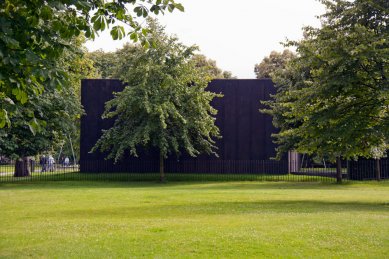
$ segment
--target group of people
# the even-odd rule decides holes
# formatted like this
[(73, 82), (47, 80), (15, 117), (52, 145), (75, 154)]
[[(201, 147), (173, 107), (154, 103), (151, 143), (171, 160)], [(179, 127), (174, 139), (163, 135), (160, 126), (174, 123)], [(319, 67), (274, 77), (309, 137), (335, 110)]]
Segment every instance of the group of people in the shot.
[(54, 167), (55, 161), (54, 157), (51, 155), (45, 156), (47, 155), (42, 155), (40, 159), (41, 173), (44, 172), (48, 172), (46, 171), (52, 172), (54, 171)]
[[(53, 172), (55, 168), (55, 160), (53, 156), (51, 155), (45, 156), (47, 155), (42, 155), (39, 162), (41, 167), (41, 172)], [(70, 165), (70, 159), (67, 157), (66, 156), (63, 160), (63, 166), (66, 167)]]

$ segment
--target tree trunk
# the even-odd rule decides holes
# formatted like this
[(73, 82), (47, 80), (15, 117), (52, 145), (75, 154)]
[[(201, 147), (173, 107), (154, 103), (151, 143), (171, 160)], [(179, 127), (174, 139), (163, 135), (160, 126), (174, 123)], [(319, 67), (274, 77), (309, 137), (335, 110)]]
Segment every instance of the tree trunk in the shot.
[(160, 152), (160, 156), (159, 161), (160, 159), (159, 163), (160, 161), (159, 165), (160, 175), (160, 182), (163, 183), (165, 182), (164, 164), (164, 157), (162, 153), (163, 152)]
[(29, 160), (28, 157), (23, 157), (18, 159), (17, 158), (15, 165), (14, 177), (23, 177), (30, 176), (29, 164)]
[(379, 181), (381, 180), (381, 172), (380, 163), (380, 159), (375, 159), (376, 164), (375, 168), (376, 174), (376, 180)]
[(341, 159), (342, 158), (338, 157), (336, 159), (337, 164), (336, 171), (336, 175), (337, 183), (341, 183), (342, 181), (342, 170)]

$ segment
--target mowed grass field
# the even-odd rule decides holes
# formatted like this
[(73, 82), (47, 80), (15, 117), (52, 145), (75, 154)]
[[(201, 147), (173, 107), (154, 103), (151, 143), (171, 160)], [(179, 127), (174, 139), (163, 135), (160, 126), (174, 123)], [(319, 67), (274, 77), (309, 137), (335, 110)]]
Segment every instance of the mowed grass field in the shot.
[(330, 183), (246, 182), (182, 182), (165, 184), (132, 182), (35, 182), (0, 184), (0, 258), (143, 258), (258, 258), (262, 257), (303, 258), (307, 257), (328, 258), (389, 258), (389, 182), (350, 183), (341, 185)]

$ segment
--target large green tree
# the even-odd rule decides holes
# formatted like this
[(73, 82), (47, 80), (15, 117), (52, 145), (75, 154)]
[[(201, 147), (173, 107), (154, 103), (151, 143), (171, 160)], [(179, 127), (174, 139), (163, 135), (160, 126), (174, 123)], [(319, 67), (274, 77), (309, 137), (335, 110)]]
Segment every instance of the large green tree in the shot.
[(389, 32), (388, 28), (389, 20), (389, 2), (380, 0), (357, 0), (352, 2), (343, 0), (322, 0), (328, 11), (321, 17), (322, 25), (320, 29), (306, 27), (304, 31), (304, 39), (297, 42), (288, 42), (287, 46), (296, 46), (298, 57), (288, 64), (286, 71), (280, 71), (275, 78), (278, 89), (274, 102), (267, 103), (272, 107), (267, 111), (274, 115), (274, 124), (280, 128), (280, 132), (276, 135), (276, 139), (280, 146), (280, 152), (289, 149), (295, 149), (299, 152), (324, 156), (332, 160), (338, 160), (337, 178), (341, 182), (341, 174), (339, 166), (341, 158), (347, 159), (361, 157), (378, 159), (384, 156), (388, 148), (389, 138), (389, 85), (388, 80), (389, 66)]
[(212, 77), (201, 69), (198, 69), (192, 59), (196, 47), (187, 47), (178, 42), (178, 38), (167, 36), (164, 32), (163, 28), (150, 19), (147, 25), (151, 36), (156, 44), (155, 48), (147, 50), (137, 46), (127, 61), (127, 70), (123, 73), (121, 78), (127, 85), (123, 91), (116, 94), (114, 99), (106, 103), (106, 109), (103, 118), (114, 118), (115, 122), (113, 127), (105, 131), (92, 150), (109, 151), (108, 158), (113, 158), (116, 162), (127, 152), (132, 156), (137, 156), (139, 149), (158, 149), (160, 156), (160, 180), (165, 181), (164, 166), (164, 160), (170, 155), (180, 155), (183, 151), (192, 156), (196, 156), (202, 153), (215, 154), (214, 138), (219, 136), (219, 129), (214, 125), (216, 111), (210, 104), (213, 98), (219, 95), (205, 90)]
[[(15, 176), (27, 176), (29, 173), (27, 165), (29, 156), (34, 156), (42, 152), (56, 150), (59, 145), (70, 138), (73, 139), (74, 148), (78, 153), (79, 147), (79, 121), (82, 111), (80, 101), (80, 79), (87, 77), (95, 77), (96, 75), (92, 60), (86, 59), (83, 53), (85, 50), (82, 46), (85, 37), (79, 36), (71, 41), (72, 48), (65, 50), (57, 61), (59, 67), (60, 65), (69, 76), (65, 86), (60, 88), (47, 86), (45, 91), (40, 95), (35, 95), (30, 97), (31, 101), (20, 107), (14, 115), (10, 119), (12, 123), (12, 127), (8, 127), (0, 128), (0, 154), (17, 160), (15, 168)], [(25, 123), (27, 117), (31, 121), (30, 125)], [(63, 150), (69, 155), (72, 151)]]
[[(18, 115), (19, 109), (24, 109), (31, 106), (26, 104), (36, 96), (41, 95), (48, 87), (55, 87), (67, 84), (68, 76), (65, 70), (57, 64), (57, 60), (65, 49), (71, 48), (69, 43), (74, 37), (84, 33), (87, 38), (93, 39), (97, 33), (110, 27), (110, 33), (114, 39), (120, 39), (127, 35), (134, 41), (139, 41), (146, 47), (152, 44), (147, 37), (147, 31), (137, 21), (137, 17), (146, 17), (150, 13), (158, 14), (167, 11), (171, 12), (175, 9), (183, 10), (182, 5), (174, 2), (174, 0), (119, 0), (115, 1), (95, 0), (1, 0), (0, 5), (0, 128), (11, 125), (10, 117)], [(30, 120), (25, 122), (35, 128), (35, 122)]]
[[(77, 96), (73, 89), (65, 87), (59, 90), (55, 89), (48, 90), (40, 95), (31, 97), (31, 101), (21, 108), (11, 119), (12, 127), (7, 127), (0, 129), (0, 154), (5, 155), (16, 160), (15, 169), (15, 176), (29, 176), (28, 165), (28, 157), (37, 155), (38, 153), (46, 151), (56, 147), (59, 143), (70, 135), (76, 134), (77, 130), (75, 121), (78, 119), (82, 111), (77, 100)], [(36, 127), (31, 128), (23, 122), (26, 117), (32, 117), (31, 111), (34, 111), (34, 119)]]

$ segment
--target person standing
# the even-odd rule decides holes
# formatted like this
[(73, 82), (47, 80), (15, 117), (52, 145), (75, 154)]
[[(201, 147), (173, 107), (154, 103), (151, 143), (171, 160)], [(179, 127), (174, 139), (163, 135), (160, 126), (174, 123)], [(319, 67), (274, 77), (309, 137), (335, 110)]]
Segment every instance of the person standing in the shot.
[(39, 163), (41, 167), (41, 173), (46, 172), (47, 170), (47, 159), (45, 155), (42, 155), (40, 159)]
[(64, 162), (64, 166), (67, 167), (69, 166), (69, 163), (70, 161), (68, 157), (65, 157)]
[(54, 165), (55, 161), (52, 155), (49, 155), (48, 162), (48, 170), (51, 172), (55, 171), (54, 170)]

